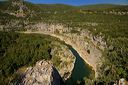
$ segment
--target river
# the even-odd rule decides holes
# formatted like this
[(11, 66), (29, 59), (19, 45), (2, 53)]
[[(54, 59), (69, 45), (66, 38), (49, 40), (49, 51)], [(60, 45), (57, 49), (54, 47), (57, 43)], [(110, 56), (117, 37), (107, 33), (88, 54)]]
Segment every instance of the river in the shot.
[(68, 45), (67, 45), (73, 54), (76, 58), (75, 65), (74, 63), (74, 68), (72, 72), (71, 77), (66, 81), (66, 85), (77, 85), (77, 84), (79, 80), (81, 85), (85, 85), (84, 82), (86, 80), (83, 80), (84, 78), (89, 76), (91, 74), (92, 70), (90, 66), (84, 61), (78, 53), (72, 46)]

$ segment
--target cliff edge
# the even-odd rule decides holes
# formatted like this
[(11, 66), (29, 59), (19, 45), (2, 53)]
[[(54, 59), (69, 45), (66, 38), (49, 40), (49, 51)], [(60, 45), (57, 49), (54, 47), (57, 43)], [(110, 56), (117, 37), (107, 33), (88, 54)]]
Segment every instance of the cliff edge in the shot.
[(23, 75), (22, 74), (20, 82), (16, 82), (17, 84), (15, 85), (62, 85), (63, 83), (62, 79), (60, 75), (56, 69), (50, 61), (46, 61), (42, 60), (42, 61), (37, 62), (35, 66), (27, 68), (27, 69)]

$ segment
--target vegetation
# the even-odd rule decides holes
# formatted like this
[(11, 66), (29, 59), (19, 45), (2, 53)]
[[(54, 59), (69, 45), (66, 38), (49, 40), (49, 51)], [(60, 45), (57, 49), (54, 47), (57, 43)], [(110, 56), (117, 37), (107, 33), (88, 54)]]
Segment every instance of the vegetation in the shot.
[(38, 61), (42, 59), (47, 59), (45, 60), (51, 59), (50, 52), (49, 54), (49, 49), (51, 49), (51, 44), (49, 44), (55, 40), (56, 39), (50, 38), (52, 37), (41, 35), (43, 36), (32, 34), (29, 35), (25, 34), (21, 34), (10, 32), (12, 33), (8, 32), (0, 32), (0, 74), (1, 78), (0, 81), (0, 85), (4, 85), (9, 83), (13, 78), (12, 78), (14, 74), (20, 67), (25, 66), (33, 65), (34, 64)]
[[(102, 36), (106, 42), (107, 44), (103, 57), (105, 58), (103, 65), (99, 70), (101, 73), (100, 77), (96, 81), (97, 85), (98, 83), (107, 84), (118, 79), (122, 78), (122, 77), (128, 80), (128, 50), (128, 43), (127, 45), (128, 39), (128, 6), (114, 5), (105, 5), (85, 6), (80, 6), (78, 7), (59, 4), (51, 5), (34, 4), (26, 2), (26, 6), (33, 12), (30, 13), (34, 16), (33, 17), (27, 16), (27, 21), (30, 23), (39, 23), (37, 22), (54, 23), (54, 24), (58, 23), (62, 24), (67, 27), (71, 27), (74, 29), (70, 32), (72, 33), (76, 33), (77, 32), (77, 28), (86, 29), (90, 31), (95, 36)], [(29, 64), (33, 63), (37, 60), (42, 58), (49, 59), (47, 56), (50, 54), (47, 51), (50, 46), (50, 42), (51, 40), (44, 37), (43, 38), (34, 36), (23, 35), (7, 33), (0, 33), (1, 41), (0, 55), (1, 57), (0, 68), (4, 69), (0, 71), (0, 75), (4, 76), (1, 78), (5, 78), (9, 73), (13, 73), (18, 67), (28, 64), (28, 60), (29, 62), (30, 60)], [(2, 10), (5, 10), (6, 6), (5, 2), (0, 2), (0, 24), (3, 24), (8, 23), (13, 20), (21, 20), (21, 23), (18, 23), (18, 25), (22, 23), (24, 25), (19, 29), (22, 30), (25, 25), (23, 21), (26, 19), (22, 18), (18, 18), (16, 17), (2, 12)], [(13, 30), (15, 29), (9, 26), (10, 27), (9, 29)], [(18, 60), (19, 59), (24, 61), (18, 62), (17, 63)], [(46, 50), (41, 50), (44, 48)]]

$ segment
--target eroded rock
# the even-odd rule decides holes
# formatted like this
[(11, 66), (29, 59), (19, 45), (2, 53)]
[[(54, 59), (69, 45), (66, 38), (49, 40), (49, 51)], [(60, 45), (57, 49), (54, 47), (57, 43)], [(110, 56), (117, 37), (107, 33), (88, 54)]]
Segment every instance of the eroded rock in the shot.
[(35, 66), (33, 67), (31, 67), (27, 68), (26, 72), (23, 74), (21, 79), (22, 79), (20, 83), (17, 85), (62, 85), (63, 84), (62, 79), (58, 72), (51, 62), (50, 61), (46, 61), (42, 60), (42, 61), (37, 62)]

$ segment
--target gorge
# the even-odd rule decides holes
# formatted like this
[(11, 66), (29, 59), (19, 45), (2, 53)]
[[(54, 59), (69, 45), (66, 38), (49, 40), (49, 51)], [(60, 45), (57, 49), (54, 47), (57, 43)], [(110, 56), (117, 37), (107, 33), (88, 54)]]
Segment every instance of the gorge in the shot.
[[(40, 35), (42, 34), (49, 35), (53, 37), (57, 38), (61, 41), (65, 43), (65, 45), (67, 45), (73, 54), (76, 58), (76, 60), (74, 64), (74, 68), (72, 72), (71, 77), (66, 81), (67, 85), (71, 84), (75, 84), (78, 83), (79, 80), (82, 84), (81, 80), (82, 81), (87, 81), (83, 79), (86, 78), (90, 76), (90, 75), (94, 75), (92, 76), (96, 78), (97, 76), (98, 78), (98, 73), (96, 69), (98, 69), (94, 66), (92, 66), (96, 63), (92, 62), (92, 63), (87, 61), (86, 59), (90, 59), (87, 57), (86, 58), (87, 54), (86, 55), (87, 51), (86, 53), (82, 53), (79, 49), (79, 48), (74, 45), (76, 44), (74, 44), (69, 40), (66, 39), (61, 36), (57, 36), (56, 34), (51, 34), (46, 32), (42, 32), (36, 31), (35, 32), (33, 31), (29, 32), (31, 31), (27, 31), (25, 32), (21, 32), (19, 33), (32, 34), (40, 34)], [(94, 59), (92, 58), (91, 58), (92, 60)], [(95, 73), (92, 72), (94, 71)]]

